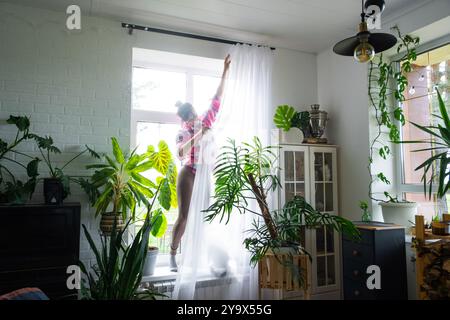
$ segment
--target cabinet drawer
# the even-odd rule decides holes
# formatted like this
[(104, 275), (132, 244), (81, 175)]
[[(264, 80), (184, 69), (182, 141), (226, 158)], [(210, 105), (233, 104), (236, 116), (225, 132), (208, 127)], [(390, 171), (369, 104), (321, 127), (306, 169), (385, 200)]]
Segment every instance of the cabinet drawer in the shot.
[(373, 260), (373, 247), (349, 241), (343, 241), (343, 254), (344, 260), (349, 259), (350, 259), (363, 262), (369, 264), (371, 264)]
[[(369, 230), (357, 228), (360, 233), (361, 239), (358, 241), (354, 241), (361, 244), (372, 245), (374, 241), (374, 234), (373, 232)], [(353, 242), (353, 240), (344, 234), (343, 236), (343, 240)]]
[(363, 261), (359, 261), (351, 259), (344, 259), (343, 264), (343, 276), (349, 279), (356, 281), (366, 281), (367, 277), (368, 276), (366, 272), (367, 268), (370, 264), (371, 263), (366, 263)]
[(371, 291), (367, 289), (365, 281), (356, 281), (346, 278), (344, 278), (344, 299), (347, 300), (372, 300), (376, 299), (376, 297), (375, 292)]

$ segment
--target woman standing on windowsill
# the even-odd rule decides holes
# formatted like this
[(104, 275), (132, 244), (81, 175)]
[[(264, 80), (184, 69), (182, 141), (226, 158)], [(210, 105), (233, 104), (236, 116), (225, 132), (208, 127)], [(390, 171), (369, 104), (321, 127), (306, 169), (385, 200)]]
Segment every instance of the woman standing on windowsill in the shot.
[(170, 255), (170, 271), (177, 271), (176, 254), (181, 238), (184, 233), (187, 221), (194, 182), (199, 153), (198, 144), (205, 132), (210, 129), (215, 120), (220, 107), (223, 92), (227, 75), (231, 61), (229, 54), (224, 61), (224, 67), (221, 81), (208, 111), (203, 116), (198, 117), (196, 111), (190, 103), (176, 103), (178, 109), (177, 114), (182, 119), (182, 128), (178, 134), (176, 139), (178, 151), (178, 157), (182, 162), (183, 166), (179, 173), (177, 183), (178, 211), (178, 217), (175, 223), (173, 231)]

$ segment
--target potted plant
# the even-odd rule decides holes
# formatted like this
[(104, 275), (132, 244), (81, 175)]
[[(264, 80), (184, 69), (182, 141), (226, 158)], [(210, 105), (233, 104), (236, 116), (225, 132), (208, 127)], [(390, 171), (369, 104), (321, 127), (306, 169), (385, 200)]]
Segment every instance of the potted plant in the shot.
[(70, 182), (80, 183), (80, 176), (74, 176), (65, 174), (64, 171), (70, 164), (84, 154), (89, 153), (92, 158), (100, 159), (100, 155), (86, 145), (84, 149), (76, 154), (69, 160), (60, 167), (54, 166), (52, 161), (51, 154), (61, 154), (60, 149), (54, 145), (52, 137), (46, 136), (47, 137), (32, 136), (36, 140), (40, 154), (49, 171), (49, 177), (43, 179), (44, 193), (44, 199), (46, 204), (61, 204), (70, 194)]
[[(391, 196), (388, 192), (382, 192), (383, 198), (373, 192), (373, 183), (378, 182), (388, 185), (392, 184), (384, 172), (374, 172), (374, 162), (379, 158), (384, 161), (391, 155), (391, 149), (389, 143), (395, 143), (400, 141), (400, 132), (396, 122), (405, 125), (405, 118), (400, 104), (405, 100), (404, 92), (408, 85), (408, 80), (404, 73), (412, 71), (412, 64), (417, 58), (416, 47), (419, 43), (419, 38), (408, 35), (402, 35), (398, 27), (394, 27), (398, 34), (400, 41), (396, 52), (400, 52), (405, 48), (405, 52), (398, 61), (386, 60), (382, 54), (376, 56), (369, 64), (368, 92), (370, 105), (373, 109), (377, 128), (374, 137), (370, 142), (368, 170), (370, 178), (368, 193), (369, 199), (381, 205), (384, 221), (407, 226), (417, 211), (417, 204), (399, 199), (395, 196)], [(360, 207), (363, 212), (363, 220), (373, 219), (368, 212), (368, 201), (360, 201)], [(401, 64), (400, 70), (395, 69), (399, 60)]]
[(379, 202), (380, 207), (381, 205), (382, 211), (383, 219), (385, 223), (391, 223), (407, 227), (409, 222), (414, 220), (414, 217), (417, 213), (417, 203), (404, 200), (400, 200), (396, 197), (392, 197), (389, 193), (385, 192), (385, 195), (388, 201), (383, 201)]
[(274, 122), (277, 128), (282, 129), (281, 134), (281, 141), (287, 143), (297, 143), (302, 132), (304, 139), (308, 138), (310, 133), (310, 122), (309, 124), (310, 117), (308, 111), (297, 112), (292, 106), (286, 105), (281, 105), (276, 108), (274, 118)]
[[(427, 147), (415, 150), (412, 152), (422, 152), (426, 151), (431, 153), (430, 157), (414, 169), (417, 170), (423, 170), (422, 179), (424, 187), (424, 194), (431, 198), (433, 190), (433, 183), (437, 181), (437, 187), (436, 194), (438, 199), (444, 199), (450, 187), (450, 172), (448, 168), (450, 161), (448, 153), (450, 149), (450, 118), (447, 111), (446, 106), (438, 89), (436, 89), (439, 111), (440, 115), (434, 114), (432, 116), (438, 124), (428, 125), (420, 125), (411, 121), (410, 123), (420, 130), (430, 135), (429, 139), (417, 141), (400, 141), (397, 143), (404, 144), (408, 143), (417, 144), (426, 144)], [(432, 227), (435, 225), (436, 230), (443, 227), (445, 223), (433, 217)], [(441, 231), (436, 232), (441, 233)]]
[[(152, 222), (153, 227), (150, 232), (151, 236), (156, 237), (154, 238), (159, 238), (163, 236), (167, 229), (167, 219), (162, 210), (158, 209), (151, 214), (150, 219)], [(144, 276), (150, 276), (154, 274), (154, 272), (157, 260), (157, 257), (159, 253), (159, 247), (149, 245), (147, 254), (144, 266), (143, 273)]]
[[(30, 121), (28, 117), (22, 116), (16, 116), (10, 115), (9, 119), (5, 123), (9, 125), (14, 125), (17, 129), (14, 139), (8, 143), (0, 138), (0, 203), (22, 204), (33, 195), (39, 174), (38, 171), (39, 158), (31, 156), (18, 150), (19, 145), (28, 140), (34, 139), (35, 134), (30, 133)], [(16, 178), (16, 168), (22, 168), (26, 173), (28, 180), (24, 182)], [(27, 164), (22, 163), (15, 157), (22, 157), (28, 160)], [(8, 167), (6, 163), (13, 165), (15, 169)]]
[[(118, 230), (115, 221), (112, 228), (110, 238), (103, 234), (101, 237), (101, 244), (99, 248), (96, 245), (86, 227), (83, 225), (84, 233), (95, 256), (96, 263), (92, 268), (90, 272), (81, 261), (80, 267), (87, 280), (83, 279), (81, 290), (82, 299), (95, 300), (120, 300), (155, 299), (155, 297), (161, 295), (150, 289), (140, 289), (144, 266), (146, 264), (147, 250), (150, 233), (157, 232), (160, 227), (157, 220), (151, 218), (150, 214), (148, 214), (141, 229), (138, 231), (130, 245), (125, 245), (125, 233), (131, 221), (130, 218), (122, 230)], [(151, 212), (151, 206), (147, 209)]]
[[(229, 145), (223, 147), (223, 151), (217, 158), (214, 174), (215, 180), (215, 193), (213, 197), (213, 203), (206, 210), (206, 221), (211, 221), (219, 217), (227, 223), (230, 219), (233, 212), (243, 214), (248, 213), (262, 218), (263, 223), (258, 219), (254, 220), (253, 229), (249, 230), (250, 236), (244, 240), (244, 244), (251, 254), (250, 263), (254, 266), (269, 253), (278, 256), (287, 254), (289, 258), (285, 265), (291, 267), (293, 276), (303, 285), (303, 271), (294, 264), (294, 256), (309, 254), (302, 245), (300, 227), (315, 228), (325, 225), (341, 233), (345, 233), (350, 237), (356, 237), (360, 234), (353, 223), (341, 217), (320, 212), (312, 208), (303, 198), (298, 196), (288, 203), (281, 209), (271, 211), (267, 201), (268, 194), (275, 191), (281, 186), (276, 173), (278, 169), (276, 165), (277, 157), (273, 151), (276, 147), (271, 146), (263, 147), (256, 136), (252, 144), (244, 143), (240, 146), (236, 145), (234, 140), (229, 140)], [(247, 205), (255, 198), (259, 207), (259, 212), (253, 210)]]
[[(110, 234), (114, 223), (117, 219), (117, 228), (121, 230), (129, 211), (134, 221), (136, 210), (140, 205), (147, 207), (151, 206), (150, 200), (155, 201), (157, 196), (158, 202), (162, 209), (169, 210), (172, 204), (176, 203), (176, 183), (177, 171), (167, 144), (163, 140), (159, 143), (157, 152), (153, 146), (149, 146), (145, 154), (137, 154), (135, 148), (131, 153), (127, 153), (122, 150), (116, 138), (111, 138), (113, 156), (103, 155), (104, 163), (88, 165), (86, 169), (96, 169), (89, 181), (84, 181), (82, 185), (86, 192), (91, 195), (91, 200), (95, 210), (95, 216), (101, 215), (100, 228), (105, 234)], [(154, 170), (161, 175), (153, 181), (143, 175), (150, 170)]]

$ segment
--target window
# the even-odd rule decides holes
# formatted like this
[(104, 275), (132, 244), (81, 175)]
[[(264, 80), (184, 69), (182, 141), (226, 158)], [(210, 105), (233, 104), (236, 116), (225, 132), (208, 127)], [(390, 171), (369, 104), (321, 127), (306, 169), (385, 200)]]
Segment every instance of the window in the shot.
[[(160, 140), (166, 141), (179, 169), (181, 164), (176, 157), (177, 153), (175, 139), (180, 127), (180, 122), (176, 115), (175, 103), (179, 101), (192, 103), (199, 115), (207, 110), (214, 95), (220, 80), (220, 74), (223, 63), (221, 60), (151, 50), (133, 49), (132, 89), (131, 132), (131, 147), (137, 147), (138, 152), (144, 152), (148, 145), (157, 145)], [(158, 239), (151, 237), (150, 245), (159, 247), (160, 252), (157, 264), (161, 266), (167, 265), (172, 235), (172, 229), (178, 215), (178, 209), (171, 209), (166, 215), (168, 222), (168, 229), (164, 236)], [(135, 223), (137, 229), (141, 224)], [(145, 213), (142, 209), (140, 214)], [(181, 242), (180, 251), (183, 245)]]
[[(436, 117), (432, 117), (432, 114), (439, 114), (438, 104), (435, 90), (436, 86), (440, 91), (444, 100), (447, 100), (450, 92), (448, 80), (450, 76), (450, 44), (429, 51), (417, 56), (412, 72), (407, 74), (409, 86), (406, 90), (405, 95), (406, 100), (403, 104), (403, 110), (407, 120), (413, 122), (423, 125), (437, 125)], [(427, 144), (404, 144), (399, 147), (401, 156), (399, 169), (401, 173), (399, 182), (400, 190), (403, 194), (406, 200), (414, 201), (419, 203), (419, 213), (424, 215), (427, 220), (431, 220), (432, 216), (438, 213), (447, 212), (449, 206), (445, 204), (450, 201), (449, 197), (439, 206), (436, 201), (436, 197), (429, 198), (424, 196), (423, 189), (423, 184), (421, 180), (423, 172), (422, 170), (414, 171), (422, 162), (431, 156), (431, 151), (413, 152), (414, 150), (427, 148)], [(431, 137), (408, 122), (402, 127), (401, 134), (403, 140), (421, 140), (430, 138)]]

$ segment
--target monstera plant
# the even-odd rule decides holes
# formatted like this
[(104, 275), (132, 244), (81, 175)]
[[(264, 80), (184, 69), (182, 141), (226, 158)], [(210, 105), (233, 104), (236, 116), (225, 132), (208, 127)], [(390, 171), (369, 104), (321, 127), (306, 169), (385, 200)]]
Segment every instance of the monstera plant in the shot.
[[(151, 207), (157, 199), (161, 209), (167, 210), (177, 205), (176, 186), (177, 170), (168, 147), (164, 141), (159, 141), (158, 150), (150, 145), (145, 153), (139, 155), (135, 149), (128, 153), (122, 150), (116, 138), (111, 139), (112, 147), (112, 156), (104, 154), (104, 163), (89, 165), (86, 169), (96, 169), (89, 181), (82, 182), (82, 186), (89, 195), (97, 216), (102, 214), (102, 219), (100, 223), (100, 228), (104, 233), (109, 234), (115, 221), (119, 230), (123, 228), (123, 222), (130, 215), (131, 220), (135, 219), (136, 211), (139, 206)], [(151, 180), (146, 174), (152, 171), (158, 175), (155, 180)]]
[(273, 120), (276, 126), (276, 127), (281, 129), (286, 132), (293, 128), (297, 128), (302, 131), (305, 138), (308, 137), (310, 128), (310, 116), (308, 111), (304, 111), (300, 112), (296, 111), (292, 106), (286, 105), (281, 105), (277, 107)]

